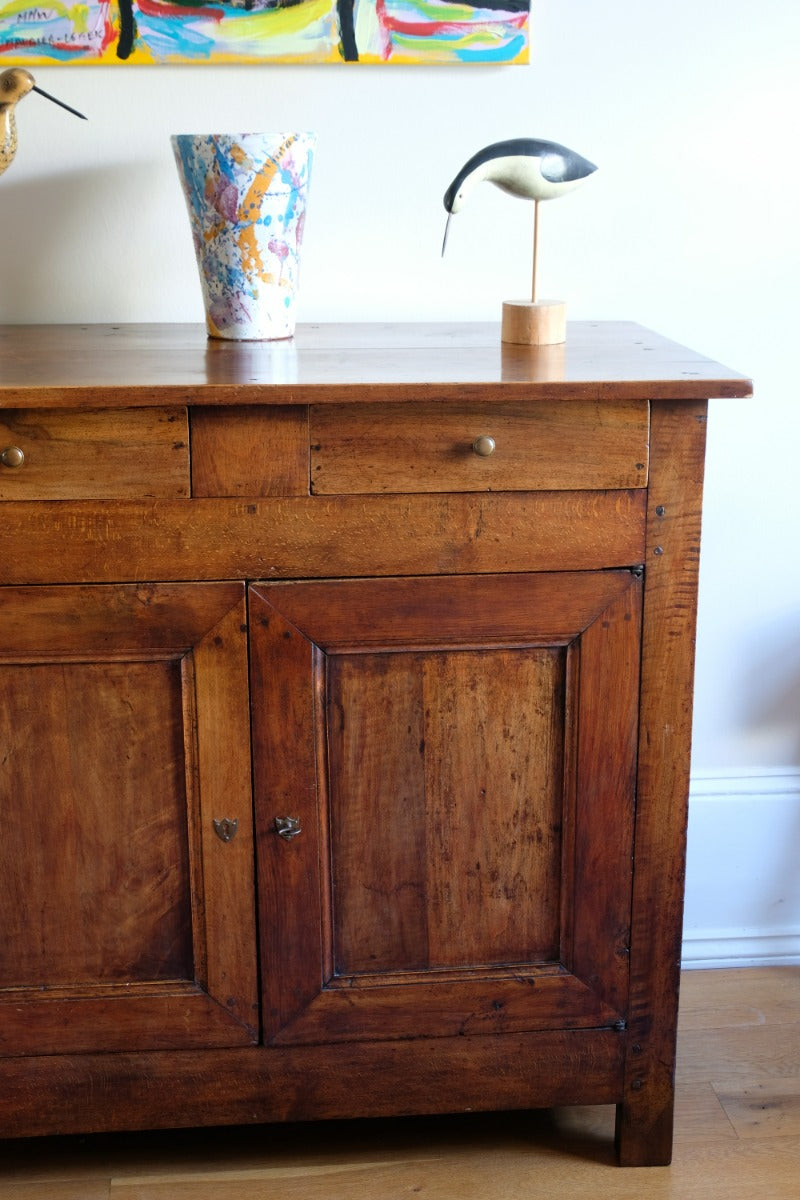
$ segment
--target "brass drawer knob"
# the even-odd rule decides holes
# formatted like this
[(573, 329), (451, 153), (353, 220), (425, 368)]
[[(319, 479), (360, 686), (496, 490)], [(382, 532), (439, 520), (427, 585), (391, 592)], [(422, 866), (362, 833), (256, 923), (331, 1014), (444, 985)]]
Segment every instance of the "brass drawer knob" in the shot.
[(485, 435), (480, 435), (473, 443), (472, 448), (475, 454), (481, 457), (488, 457), (494, 453), (496, 446), (495, 440), (491, 436)]
[(12, 445), (4, 449), (0, 454), (0, 460), (3, 466), (10, 468), (18, 468), (23, 465), (25, 456), (23, 451), (20, 447)]

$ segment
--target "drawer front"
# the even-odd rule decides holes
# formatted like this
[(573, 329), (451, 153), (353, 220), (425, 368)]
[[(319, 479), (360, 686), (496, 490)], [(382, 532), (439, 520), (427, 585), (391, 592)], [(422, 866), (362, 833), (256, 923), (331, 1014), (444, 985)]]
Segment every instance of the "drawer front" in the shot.
[(128, 498), (173, 498), (189, 496), (189, 443), (186, 410), (182, 408), (144, 408), (115, 410), (6, 410), (0, 414), (0, 500), (47, 500)]
[(649, 403), (638, 401), (584, 401), (501, 404), (473, 403), (451, 408), (440, 404), (314, 406), (311, 410), (311, 483), (314, 494), (343, 494), (503, 490), (507, 491), (625, 489), (647, 486)]

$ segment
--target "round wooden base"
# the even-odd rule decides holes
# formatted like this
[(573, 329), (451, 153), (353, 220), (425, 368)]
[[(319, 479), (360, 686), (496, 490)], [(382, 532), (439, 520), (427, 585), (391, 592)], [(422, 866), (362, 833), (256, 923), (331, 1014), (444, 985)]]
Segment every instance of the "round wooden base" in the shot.
[(503, 342), (537, 346), (563, 343), (566, 339), (566, 305), (563, 301), (550, 300), (528, 301), (520, 300), (504, 302), (502, 308), (501, 338)]

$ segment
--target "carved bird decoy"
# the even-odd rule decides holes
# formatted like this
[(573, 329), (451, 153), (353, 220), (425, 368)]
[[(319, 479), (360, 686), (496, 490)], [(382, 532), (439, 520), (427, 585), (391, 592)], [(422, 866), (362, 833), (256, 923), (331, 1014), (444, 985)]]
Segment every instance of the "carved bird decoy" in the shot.
[(15, 109), (19, 101), (32, 91), (34, 91), (82, 119), (87, 119), (83, 114), (48, 93), (36, 85), (33, 75), (23, 68), (11, 68), (0, 73), (0, 175), (4, 173), (14, 159), (18, 145)]
[(448, 214), (442, 249), (444, 255), (451, 216), (462, 209), (472, 191), (481, 181), (488, 181), (513, 196), (539, 201), (555, 198), (578, 186), (597, 169), (595, 165), (577, 153), (555, 142), (529, 138), (515, 138), (491, 144), (480, 150), (467, 161), (452, 181), (444, 196), (444, 206)]

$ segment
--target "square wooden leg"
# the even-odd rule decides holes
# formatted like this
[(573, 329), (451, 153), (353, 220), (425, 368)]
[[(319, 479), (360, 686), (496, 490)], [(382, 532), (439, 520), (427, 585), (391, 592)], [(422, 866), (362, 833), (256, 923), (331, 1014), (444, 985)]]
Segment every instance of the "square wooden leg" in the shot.
[(674, 1093), (665, 1107), (661, 1106), (657, 1111), (651, 1111), (646, 1102), (623, 1102), (617, 1106), (616, 1127), (616, 1147), (619, 1165), (623, 1167), (643, 1167), (668, 1166), (672, 1160)]

